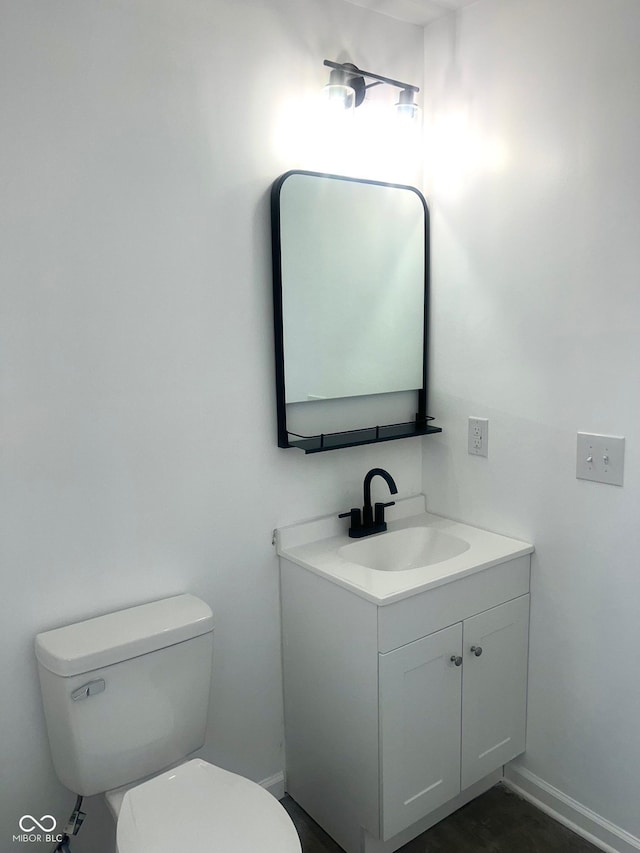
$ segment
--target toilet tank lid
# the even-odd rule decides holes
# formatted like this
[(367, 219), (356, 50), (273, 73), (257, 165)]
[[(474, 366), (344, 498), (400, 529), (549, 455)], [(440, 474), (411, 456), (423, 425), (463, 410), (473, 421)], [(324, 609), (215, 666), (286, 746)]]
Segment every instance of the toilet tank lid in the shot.
[(190, 594), (184, 594), (137, 606), (38, 634), (35, 641), (36, 656), (41, 665), (55, 674), (67, 677), (84, 673), (167, 647), (213, 631), (213, 618), (211, 610), (205, 602)]

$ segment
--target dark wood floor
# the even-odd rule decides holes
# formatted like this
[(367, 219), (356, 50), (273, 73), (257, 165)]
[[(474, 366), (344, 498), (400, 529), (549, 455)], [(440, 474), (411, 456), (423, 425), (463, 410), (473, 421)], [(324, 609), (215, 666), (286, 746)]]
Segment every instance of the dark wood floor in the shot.
[[(397, 853), (599, 853), (598, 849), (521, 798), (502, 785), (498, 785), (401, 848)], [(341, 848), (287, 795), (282, 802), (292, 818), (300, 835), (303, 853), (344, 853)]]

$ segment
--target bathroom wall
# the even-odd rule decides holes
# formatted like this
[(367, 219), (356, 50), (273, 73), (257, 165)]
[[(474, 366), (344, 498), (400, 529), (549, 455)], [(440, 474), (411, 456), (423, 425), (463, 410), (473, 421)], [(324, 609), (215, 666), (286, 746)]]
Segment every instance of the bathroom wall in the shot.
[[(277, 564), (270, 541), (275, 526), (349, 507), (360, 499), (363, 475), (376, 464), (391, 470), (404, 496), (421, 489), (421, 443), (415, 440), (311, 456), (277, 448), (272, 360), (269, 188), (275, 177), (290, 168), (321, 169), (415, 183), (421, 180), (419, 149), (410, 156), (376, 124), (375, 112), (347, 129), (329, 131), (317, 116), (315, 96), (326, 80), (323, 58), (350, 60), (401, 79), (422, 80), (423, 31), (338, 0), (75, 0), (0, 0), (0, 151), (2, 291), (0, 321), (2, 612), (0, 735), (0, 849), (21, 849), (12, 839), (21, 816), (51, 814), (64, 821), (74, 797), (58, 783), (50, 762), (33, 653), (33, 637), (39, 631), (185, 590), (209, 602), (215, 617), (214, 696), (204, 757), (259, 781), (278, 775), (284, 767)], [(103, 805), (94, 797), (74, 850), (107, 853), (112, 842)]]
[[(519, 781), (619, 850), (640, 849), (640, 737), (640, 682), (636, 658), (640, 644), (638, 555), (640, 548), (639, 436), (640, 432), (640, 205), (638, 152), (640, 148), (640, 5), (634, 0), (483, 0), (453, 19), (434, 24), (426, 30), (425, 77), (429, 99), (425, 132), (427, 194), (433, 213), (432, 350), (431, 407), (445, 431), (424, 445), (424, 486), (431, 510), (534, 542), (527, 753), (520, 762)], [(575, 479), (577, 430), (626, 436), (625, 480), (623, 488)], [(489, 418), (489, 458), (467, 455), (467, 416)]]

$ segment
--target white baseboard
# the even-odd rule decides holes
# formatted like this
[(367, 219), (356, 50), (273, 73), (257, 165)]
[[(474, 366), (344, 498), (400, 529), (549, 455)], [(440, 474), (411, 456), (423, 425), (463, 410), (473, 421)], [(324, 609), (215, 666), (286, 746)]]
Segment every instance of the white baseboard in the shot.
[(512, 763), (504, 767), (504, 784), (561, 823), (596, 846), (608, 853), (637, 853), (640, 849), (640, 839), (623, 830), (554, 787), (518, 764)]
[(284, 772), (281, 771), (259, 782), (259, 784), (263, 787), (277, 799), (279, 800), (283, 798), (285, 794), (285, 779)]

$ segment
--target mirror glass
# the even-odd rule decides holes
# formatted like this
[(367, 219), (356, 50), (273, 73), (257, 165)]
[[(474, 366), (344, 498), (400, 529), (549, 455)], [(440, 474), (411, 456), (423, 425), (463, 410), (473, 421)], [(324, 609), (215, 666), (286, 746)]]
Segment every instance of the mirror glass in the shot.
[[(326, 435), (333, 435), (332, 448), (441, 430), (427, 426), (426, 401), (426, 353), (428, 258), (428, 210), (422, 194), (413, 187), (296, 170), (282, 175), (271, 188), (278, 441), (280, 447), (299, 446), (308, 453), (327, 448)], [(346, 436), (345, 431), (357, 431), (359, 435)]]
[(293, 171), (282, 180), (279, 197), (280, 245), (285, 404), (421, 389), (423, 385), (425, 297), (425, 245), (426, 211), (423, 197), (413, 188)]

